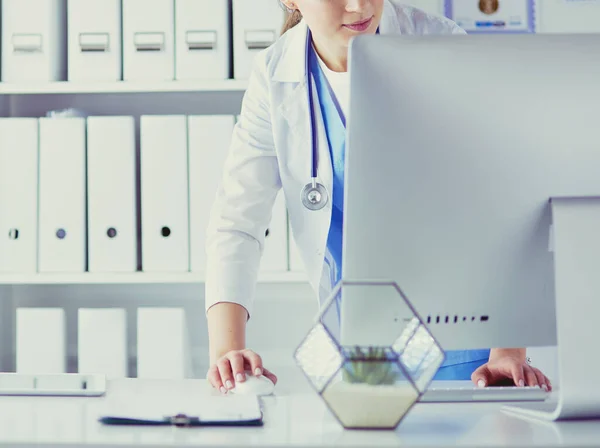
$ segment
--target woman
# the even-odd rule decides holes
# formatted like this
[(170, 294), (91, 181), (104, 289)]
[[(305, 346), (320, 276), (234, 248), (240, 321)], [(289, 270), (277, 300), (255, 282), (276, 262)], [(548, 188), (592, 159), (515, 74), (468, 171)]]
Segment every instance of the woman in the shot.
[[(283, 187), (295, 240), (313, 289), (320, 291), (325, 266), (334, 266), (333, 272), (341, 272), (341, 232), (344, 137), (335, 139), (329, 121), (344, 122), (348, 107), (349, 87), (347, 68), (348, 47), (351, 38), (360, 34), (465, 34), (451, 21), (390, 0), (280, 0), (289, 12), (283, 36), (269, 48), (257, 55), (242, 106), (240, 119), (235, 129), (222, 183), (211, 214), (207, 245), (206, 307), (209, 331), (211, 366), (207, 375), (211, 385), (224, 393), (235, 386), (236, 381), (245, 382), (245, 370), (255, 375), (265, 375), (276, 383), (277, 377), (263, 366), (260, 356), (245, 346), (245, 326), (252, 312), (252, 301), (266, 229), (270, 221), (272, 207), (279, 190)], [(493, 385), (510, 379), (516, 384), (550, 387), (548, 379), (538, 370), (527, 365), (524, 349), (450, 352), (436, 379), (471, 379), (480, 386)], [(329, 145), (334, 180), (331, 201), (324, 207), (310, 210), (300, 193), (306, 184), (310, 168), (311, 142), (307, 68), (315, 93), (313, 113), (320, 106)], [(335, 104), (332, 117), (332, 108), (326, 109), (323, 104)]]
[(498, 11), (499, 7), (499, 0), (480, 0), (479, 3), (479, 8), (482, 13), (490, 15), (493, 14)]

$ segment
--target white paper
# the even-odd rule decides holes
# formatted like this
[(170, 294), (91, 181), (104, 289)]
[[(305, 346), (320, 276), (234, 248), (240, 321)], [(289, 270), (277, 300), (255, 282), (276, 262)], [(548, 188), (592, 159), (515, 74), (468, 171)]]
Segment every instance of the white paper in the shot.
[(184, 414), (190, 417), (198, 417), (201, 422), (216, 422), (227, 421), (231, 422), (253, 420), (261, 418), (261, 411), (259, 399), (256, 395), (228, 395), (224, 396), (192, 396), (189, 401), (183, 402), (179, 400), (167, 401), (163, 399), (154, 401), (150, 395), (145, 399), (135, 400), (127, 404), (121, 403), (114, 410), (110, 410), (107, 415), (111, 417), (141, 420), (158, 421), (162, 420), (166, 417)]

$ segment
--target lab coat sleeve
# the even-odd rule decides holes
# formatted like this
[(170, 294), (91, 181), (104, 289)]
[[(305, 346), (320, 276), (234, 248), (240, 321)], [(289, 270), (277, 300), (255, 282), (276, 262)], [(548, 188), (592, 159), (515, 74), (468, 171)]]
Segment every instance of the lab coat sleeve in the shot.
[(242, 104), (241, 114), (235, 127), (222, 178), (210, 216), (207, 232), (207, 267), (205, 283), (205, 310), (220, 302), (237, 303), (244, 307), (251, 316), (260, 261), (263, 250), (266, 231), (271, 219), (273, 206), (281, 185), (271, 122), (270, 96), (264, 51), (257, 55), (254, 66)]
[(451, 28), (451, 34), (464, 35), (466, 35), (467, 34), (465, 30), (457, 25), (458, 24), (453, 24)]

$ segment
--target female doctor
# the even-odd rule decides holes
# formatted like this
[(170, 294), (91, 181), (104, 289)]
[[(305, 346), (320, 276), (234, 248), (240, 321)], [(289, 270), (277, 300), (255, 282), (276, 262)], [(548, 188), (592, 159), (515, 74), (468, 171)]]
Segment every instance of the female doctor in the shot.
[[(277, 194), (283, 188), (295, 240), (313, 289), (319, 294), (325, 281), (338, 281), (341, 264), (343, 175), (345, 136), (345, 121), (350, 96), (347, 68), (348, 45), (351, 38), (360, 34), (465, 34), (455, 23), (392, 0), (279, 0), (289, 13), (282, 37), (270, 47), (257, 55), (234, 133), (221, 184), (211, 214), (207, 239), (206, 305), (210, 346), (210, 367), (207, 376), (212, 386), (224, 393), (246, 379), (246, 372), (267, 377), (276, 383), (277, 377), (264, 366), (259, 355), (245, 346), (246, 323), (252, 313), (253, 298), (266, 231)], [(541, 372), (527, 364), (525, 349), (494, 349), (488, 350), (448, 352), (446, 360), (435, 379), (471, 379), (480, 387), (511, 381), (520, 386), (528, 385), (550, 388), (550, 382)]]

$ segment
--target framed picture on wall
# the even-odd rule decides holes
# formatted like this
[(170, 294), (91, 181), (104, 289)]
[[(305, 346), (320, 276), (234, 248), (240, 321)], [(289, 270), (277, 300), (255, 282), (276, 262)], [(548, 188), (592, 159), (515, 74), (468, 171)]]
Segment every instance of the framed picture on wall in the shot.
[(535, 33), (535, 9), (534, 0), (444, 0), (445, 15), (454, 21), (469, 34), (476, 33)]

